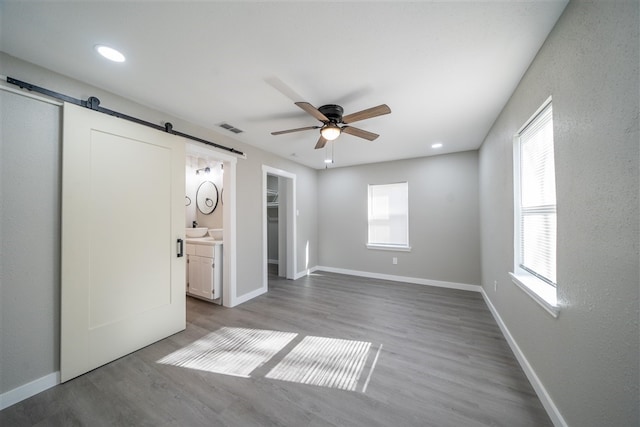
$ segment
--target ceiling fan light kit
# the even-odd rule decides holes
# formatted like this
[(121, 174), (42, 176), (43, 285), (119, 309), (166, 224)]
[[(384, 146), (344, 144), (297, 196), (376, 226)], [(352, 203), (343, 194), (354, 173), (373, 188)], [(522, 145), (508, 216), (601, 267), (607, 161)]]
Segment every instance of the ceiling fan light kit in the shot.
[[(277, 135), (314, 129), (320, 129), (320, 137), (314, 149), (319, 149), (324, 147), (328, 141), (333, 141), (339, 137), (342, 132), (371, 141), (375, 140), (379, 135), (365, 130), (346, 125), (358, 121), (367, 119), (391, 113), (390, 107), (384, 104), (344, 116), (343, 115), (344, 110), (341, 106), (332, 104), (324, 105), (318, 108), (306, 102), (295, 102), (297, 106), (324, 124), (321, 126), (311, 126), (280, 131), (272, 132), (271, 135)], [(346, 126), (339, 126), (343, 124)]]
[(337, 139), (341, 132), (341, 129), (336, 124), (332, 123), (329, 123), (322, 127), (320, 131), (321, 134), (326, 140), (331, 141)]

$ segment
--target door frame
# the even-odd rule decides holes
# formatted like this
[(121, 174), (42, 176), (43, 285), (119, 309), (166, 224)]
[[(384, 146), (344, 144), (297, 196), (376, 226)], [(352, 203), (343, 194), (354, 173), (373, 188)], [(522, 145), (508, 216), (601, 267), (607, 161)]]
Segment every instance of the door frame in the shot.
[(237, 220), (236, 199), (237, 183), (236, 174), (238, 157), (226, 154), (212, 147), (193, 142), (186, 142), (186, 156), (192, 156), (209, 157), (218, 161), (222, 161), (224, 166), (223, 183), (223, 195), (224, 199), (222, 204), (223, 214), (223, 240), (224, 244), (223, 255), (223, 273), (222, 296), (222, 305), (226, 307), (235, 307), (238, 303), (237, 292), (236, 288), (237, 284), (237, 241), (236, 228)]
[(286, 278), (294, 281), (296, 274), (296, 244), (297, 214), (296, 191), (296, 175), (290, 172), (262, 164), (263, 179), (262, 186), (262, 198), (263, 260), (262, 264), (263, 268), (263, 290), (265, 293), (268, 289), (268, 267), (267, 210), (267, 175), (272, 175), (286, 179), (286, 226)]

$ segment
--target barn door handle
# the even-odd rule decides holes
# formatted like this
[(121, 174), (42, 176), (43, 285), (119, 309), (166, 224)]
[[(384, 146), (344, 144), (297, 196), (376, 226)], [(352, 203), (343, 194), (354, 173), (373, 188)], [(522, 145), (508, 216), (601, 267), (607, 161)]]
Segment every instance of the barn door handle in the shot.
[(183, 249), (184, 251), (183, 239), (177, 239), (177, 257), (183, 257)]

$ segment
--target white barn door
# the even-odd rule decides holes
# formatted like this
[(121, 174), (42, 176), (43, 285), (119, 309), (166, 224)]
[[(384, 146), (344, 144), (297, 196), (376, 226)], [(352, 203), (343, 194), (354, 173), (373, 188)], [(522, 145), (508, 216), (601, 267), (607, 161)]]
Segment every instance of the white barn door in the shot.
[(66, 381), (177, 332), (185, 328), (185, 257), (178, 257), (178, 239), (184, 239), (185, 145), (182, 138), (70, 104), (65, 104), (63, 128), (61, 318), (61, 381)]

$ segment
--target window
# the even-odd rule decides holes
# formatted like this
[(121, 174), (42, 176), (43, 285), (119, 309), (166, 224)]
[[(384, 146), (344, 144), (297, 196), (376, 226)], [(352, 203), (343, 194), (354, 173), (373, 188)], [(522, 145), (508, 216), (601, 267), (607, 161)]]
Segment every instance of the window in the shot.
[(529, 294), (552, 314), (557, 316), (556, 275), (556, 200), (553, 128), (551, 99), (549, 99), (520, 130), (514, 141), (514, 237), (514, 271), (512, 275), (513, 281)]
[(409, 250), (408, 213), (408, 182), (368, 186), (368, 247), (375, 249)]

